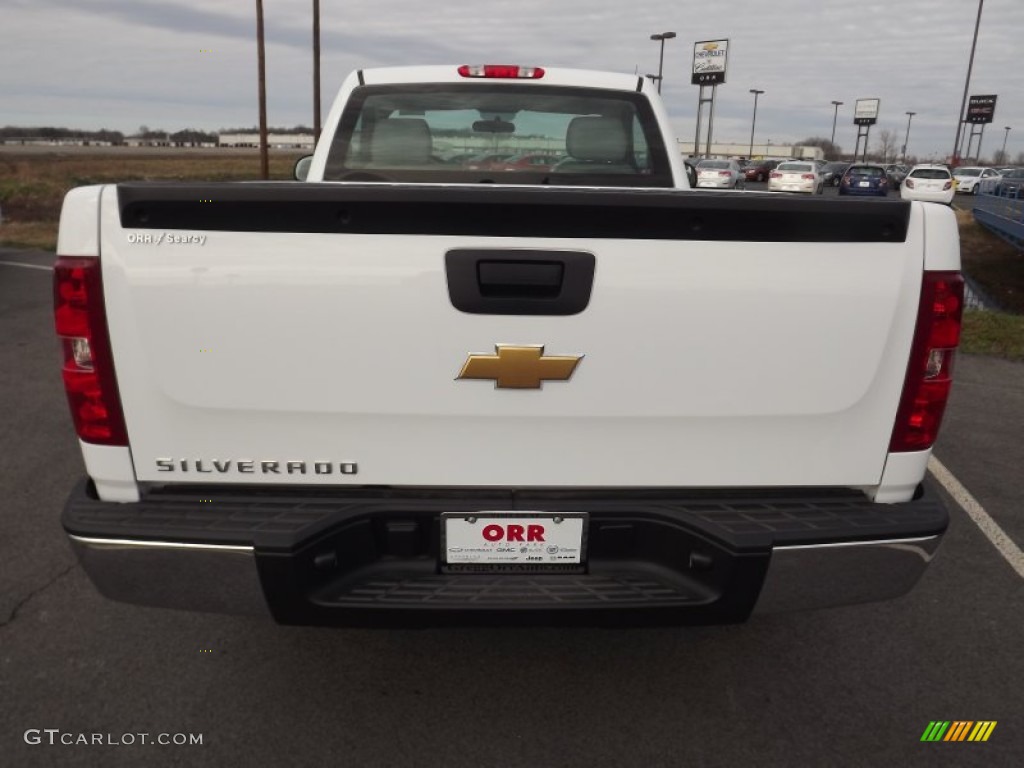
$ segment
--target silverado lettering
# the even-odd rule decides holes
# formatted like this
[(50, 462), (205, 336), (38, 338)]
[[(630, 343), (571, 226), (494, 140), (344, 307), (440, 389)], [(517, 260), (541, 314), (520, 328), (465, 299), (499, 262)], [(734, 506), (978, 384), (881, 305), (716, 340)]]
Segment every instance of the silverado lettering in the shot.
[(306, 474), (308, 469), (315, 475), (329, 475), (336, 472), (343, 475), (353, 475), (358, 473), (358, 465), (353, 462), (314, 461), (310, 462), (293, 460), (285, 462), (270, 460), (220, 460), (159, 458), (155, 460), (157, 471), (170, 472), (227, 473), (233, 471), (247, 473), (258, 471), (264, 474), (271, 473)]

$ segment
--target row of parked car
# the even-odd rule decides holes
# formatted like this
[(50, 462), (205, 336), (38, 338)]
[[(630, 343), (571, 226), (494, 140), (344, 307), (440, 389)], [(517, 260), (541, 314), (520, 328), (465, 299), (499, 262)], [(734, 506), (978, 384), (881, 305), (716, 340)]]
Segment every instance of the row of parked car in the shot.
[[(769, 191), (794, 191), (821, 194), (825, 186), (840, 186), (844, 175), (853, 164), (845, 162), (830, 162), (806, 160), (758, 160), (744, 161), (711, 159), (699, 161), (695, 168), (696, 187), (737, 189), (743, 188), (746, 182), (769, 182)], [(891, 164), (882, 167), (891, 189), (898, 189), (908, 169), (902, 166)]]
[(1024, 169), (994, 169), (971, 167), (951, 168), (936, 164), (919, 164), (910, 168), (897, 164), (854, 163), (799, 160), (741, 162), (730, 159), (710, 159), (697, 162), (692, 175), (698, 188), (741, 189), (749, 181), (768, 181), (769, 191), (821, 194), (826, 185), (837, 186), (839, 195), (884, 197), (897, 190), (903, 199), (950, 203), (957, 191), (976, 194), (980, 192), (1015, 197), (1024, 197)]
[[(748, 182), (768, 182), (769, 191), (822, 194), (825, 186), (836, 186), (840, 195), (869, 196), (886, 196), (897, 189), (905, 199), (918, 199), (949, 203), (956, 193), (975, 194), (981, 193), (1024, 198), (1024, 169), (963, 166), (952, 169), (944, 165), (921, 164), (911, 168), (898, 164), (883, 164), (789, 160), (738, 161), (733, 159), (700, 160), (691, 171), (691, 183), (700, 188), (741, 189)], [(523, 170), (548, 171), (564, 157), (555, 154), (531, 153), (512, 155), (505, 153), (460, 153), (445, 157), (443, 161), (473, 170), (506, 171)]]
[(953, 169), (953, 177), (956, 182), (956, 192), (976, 195), (980, 193), (1017, 198), (1023, 196), (1022, 191), (1024, 187), (1024, 168), (994, 168), (971, 166), (963, 166)]

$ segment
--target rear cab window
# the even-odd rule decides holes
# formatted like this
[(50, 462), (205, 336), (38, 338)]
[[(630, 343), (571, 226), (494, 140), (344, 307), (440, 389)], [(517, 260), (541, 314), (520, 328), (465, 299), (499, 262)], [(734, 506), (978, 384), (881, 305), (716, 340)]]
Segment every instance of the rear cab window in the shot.
[(885, 171), (882, 167), (864, 166), (855, 166), (850, 168), (848, 172), (850, 175), (865, 176), (871, 178), (880, 178), (886, 176)]
[(935, 168), (914, 169), (909, 176), (920, 179), (951, 179), (951, 174), (947, 170)]
[[(673, 182), (666, 149), (647, 99), (640, 94), (590, 88), (441, 83), (435, 84), (364, 86), (356, 89), (349, 100), (328, 155), (324, 180), (442, 183), (556, 184), (637, 187), (673, 187)], [(519, 162), (526, 154), (545, 158), (543, 162)]]

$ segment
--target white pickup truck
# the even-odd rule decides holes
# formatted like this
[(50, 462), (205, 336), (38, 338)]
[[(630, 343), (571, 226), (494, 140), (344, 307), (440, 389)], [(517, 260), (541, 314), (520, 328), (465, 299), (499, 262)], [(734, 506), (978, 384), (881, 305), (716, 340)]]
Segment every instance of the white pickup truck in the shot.
[(925, 482), (926, 465), (948, 396), (962, 304), (958, 232), (951, 210), (941, 205), (690, 190), (666, 111), (649, 81), (636, 76), (529, 67), (455, 66), (362, 70), (345, 80), (303, 182), (124, 184), (74, 188), (63, 204), (55, 278), (56, 329), (64, 351), (64, 380), (88, 475), (71, 492), (61, 520), (84, 567), (103, 595), (133, 603), (200, 610), (268, 613), (278, 622), (350, 625), (481, 623), (675, 624), (743, 621), (754, 613), (865, 602), (901, 595), (915, 585), (948, 526), (947, 511)]

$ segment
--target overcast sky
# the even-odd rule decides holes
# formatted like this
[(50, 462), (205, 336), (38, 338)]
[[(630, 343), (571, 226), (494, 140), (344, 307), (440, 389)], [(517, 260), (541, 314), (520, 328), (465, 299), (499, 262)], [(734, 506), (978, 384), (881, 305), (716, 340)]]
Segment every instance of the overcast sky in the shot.
[[(841, 100), (836, 141), (848, 152), (854, 146), (853, 103), (857, 98), (880, 97), (882, 110), (871, 140), (888, 127), (903, 140), (908, 110), (913, 112), (909, 151), (922, 157), (946, 155), (952, 148), (977, 10), (976, 0), (526, 0), (493, 2), (454, 0), (321, 0), (324, 116), (343, 77), (355, 68), (416, 64), (515, 63), (646, 73), (657, 72), (658, 47), (649, 34), (672, 30), (679, 36), (665, 45), (664, 95), (680, 137), (692, 141), (698, 89), (689, 83), (694, 41), (729, 38), (728, 82), (718, 88), (715, 141), (749, 142), (754, 88), (765, 90), (758, 103), (756, 141), (778, 144), (832, 133), (833, 100)], [(257, 123), (255, 0), (0, 0), (0, 125), (50, 125), (135, 132), (140, 125), (171, 130), (251, 126)], [(999, 94), (995, 122), (986, 129), (983, 154), (1003, 146), (1004, 126), (1012, 126), (1007, 149), (1012, 157), (1024, 151), (1024, 66), (1020, 54), (1024, 30), (1024, 0), (988, 0), (985, 4), (970, 90), (971, 94)], [(282, 126), (312, 123), (311, 0), (265, 0), (269, 123)]]

